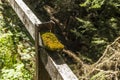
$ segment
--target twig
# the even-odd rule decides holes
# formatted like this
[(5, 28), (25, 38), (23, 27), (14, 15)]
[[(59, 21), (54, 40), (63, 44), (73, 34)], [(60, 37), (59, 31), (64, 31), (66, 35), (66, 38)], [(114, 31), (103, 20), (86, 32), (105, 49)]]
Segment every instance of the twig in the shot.
[(109, 49), (110, 47), (112, 50), (112, 46), (117, 42), (120, 40), (120, 37), (118, 37), (112, 44), (108, 45), (103, 54), (101, 58), (100, 56), (100, 59), (95, 63), (92, 65), (96, 65), (101, 62), (101, 61), (105, 56), (108, 52), (107, 52)]
[(100, 56), (100, 58), (97, 62), (93, 64), (94, 66), (101, 62), (101, 61), (105, 56), (107, 52), (109, 47), (111, 46), (109, 45), (108, 45), (103, 54), (101, 58)]
[(99, 69), (94, 69), (97, 71), (102, 72), (106, 74), (114, 74), (114, 75), (118, 73), (120, 71), (115, 71), (109, 70), (107, 71)]
[(111, 56), (111, 57), (104, 61), (95, 66), (96, 67), (98, 67), (106, 62), (110, 63), (108, 62), (117, 55), (119, 54), (120, 55), (119, 53), (116, 53)]

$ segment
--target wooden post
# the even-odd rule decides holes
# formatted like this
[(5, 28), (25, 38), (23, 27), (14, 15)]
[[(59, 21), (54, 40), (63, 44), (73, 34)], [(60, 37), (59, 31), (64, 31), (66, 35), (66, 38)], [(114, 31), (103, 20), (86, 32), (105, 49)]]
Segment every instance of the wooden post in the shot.
[[(38, 29), (46, 26), (47, 23), (45, 23), (41, 22), (29, 8), (23, 1), (24, 0), (8, 0), (10, 4), (15, 11), (18, 16), (25, 26), (28, 31), (35, 42), (36, 44), (35, 43), (36, 49), (36, 62), (37, 60), (36, 65), (37, 65), (36, 68), (38, 71), (35, 73), (37, 74), (36, 79), (39, 80), (49, 80), (51, 78), (51, 80), (78, 80), (78, 79), (68, 66), (63, 60), (60, 55), (56, 53), (51, 53), (44, 50), (46, 49), (40, 48), (38, 47), (42, 45), (42, 42)], [(47, 74), (48, 71), (49, 76)], [(36, 39), (37, 41), (37, 42), (35, 41)], [(41, 79), (38, 78), (41, 77)], [(48, 77), (50, 76), (50, 78)]]
[[(37, 25), (35, 28), (35, 47), (36, 55), (35, 53), (36, 63), (36, 72), (35, 77), (36, 75), (35, 80), (39, 80), (40, 78), (39, 77), (39, 73), (41, 77), (41, 74), (38, 72), (40, 72), (39, 68), (40, 70), (39, 66), (40, 62), (38, 61), (40, 56), (39, 55), (39, 34), (37, 29)], [(41, 80), (42, 80), (42, 79), (41, 78)]]
[(49, 75), (44, 66), (43, 63), (40, 58), (41, 57), (40, 53), (42, 53), (40, 50), (41, 47), (39, 46), (43, 46), (41, 45), (43, 44), (39, 45), (39, 33), (40, 35), (39, 31), (40, 33), (40, 28), (44, 26), (42, 24), (40, 25), (36, 25), (35, 28), (35, 44), (36, 56), (35, 54), (36, 58), (36, 79), (34, 80), (51, 80)]

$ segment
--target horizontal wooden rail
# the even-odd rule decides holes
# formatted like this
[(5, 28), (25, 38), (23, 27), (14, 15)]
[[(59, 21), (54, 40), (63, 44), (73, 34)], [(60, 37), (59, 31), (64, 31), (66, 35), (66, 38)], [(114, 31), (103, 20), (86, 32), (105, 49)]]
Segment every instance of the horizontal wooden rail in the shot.
[[(71, 70), (68, 66), (63, 60), (59, 54), (55, 53), (47, 53), (42, 47), (40, 50), (40, 53), (37, 54), (40, 54), (40, 58), (38, 59), (41, 59), (44, 64), (44, 66), (49, 74), (52, 80), (78, 80), (78, 79)], [(35, 37), (37, 33), (36, 32), (37, 28), (42, 27), (44, 27), (43, 23), (44, 25), (44, 23), (40, 21), (28, 7), (23, 1), (24, 0), (8, 0), (12, 7), (15, 11), (20, 19), (23, 23), (30, 34), (35, 41), (36, 38)], [(42, 46), (42, 43), (40, 35), (36, 36), (39, 37), (39, 45)], [(44, 74), (43, 75), (45, 78)]]

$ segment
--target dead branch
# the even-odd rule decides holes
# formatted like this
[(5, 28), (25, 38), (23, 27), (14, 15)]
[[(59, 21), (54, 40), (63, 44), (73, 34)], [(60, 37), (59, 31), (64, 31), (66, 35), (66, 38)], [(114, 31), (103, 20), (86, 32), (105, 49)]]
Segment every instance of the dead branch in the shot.
[[(101, 62), (102, 60), (108, 53), (109, 48), (113, 49), (112, 46), (117, 42), (119, 42), (120, 38), (119, 36), (113, 43), (107, 46), (103, 54), (97, 62), (93, 64), (94, 66)], [(114, 51), (116, 51), (115, 49)]]
[(76, 61), (79, 63), (83, 64), (82, 60), (80, 60), (79, 56), (78, 58), (76, 54), (75, 56), (75, 52), (74, 54), (73, 52), (69, 50), (63, 49), (63, 52), (70, 56), (71, 57)]
[(117, 71), (107, 70), (107, 71), (99, 69), (94, 69), (97, 71), (102, 72), (106, 74), (112, 74), (116, 75), (119, 71)]

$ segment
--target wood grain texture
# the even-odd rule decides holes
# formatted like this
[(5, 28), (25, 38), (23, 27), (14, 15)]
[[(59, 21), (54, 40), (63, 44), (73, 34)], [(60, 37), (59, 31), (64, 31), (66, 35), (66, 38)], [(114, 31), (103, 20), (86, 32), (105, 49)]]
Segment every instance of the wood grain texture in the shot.
[[(71, 70), (68, 66), (63, 60), (60, 55), (59, 55), (56, 53), (49, 53), (49, 55), (47, 51), (44, 50), (46, 49), (41, 48), (40, 51), (40, 58), (38, 59), (41, 59), (44, 65), (44, 66), (46, 69), (52, 80), (78, 80), (78, 79)], [(23, 1), (24, 0), (9, 0), (9, 4), (10, 3), (12, 7), (15, 11), (20, 19), (23, 23), (30, 34), (35, 41), (35, 28), (38, 27), (39, 29), (39, 26), (44, 27), (42, 24), (43, 24), (34, 14)], [(43, 46), (42, 45), (42, 43), (40, 35), (39, 36), (39, 45)], [(43, 75), (45, 78), (44, 74)]]
[(13, 9), (14, 9), (18, 16), (21, 20), (31, 35), (34, 40), (35, 38), (35, 26), (41, 24), (42, 23), (33, 13), (22, 0), (9, 0), (10, 3)]

